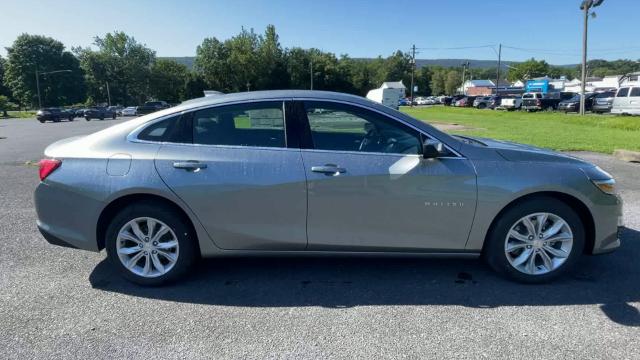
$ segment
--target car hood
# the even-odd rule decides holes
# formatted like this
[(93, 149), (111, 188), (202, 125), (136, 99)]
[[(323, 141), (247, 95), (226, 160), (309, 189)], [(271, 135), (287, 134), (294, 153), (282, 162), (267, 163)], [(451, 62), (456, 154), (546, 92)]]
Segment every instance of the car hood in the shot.
[(487, 148), (495, 150), (500, 156), (509, 161), (520, 162), (552, 162), (569, 163), (578, 165), (595, 166), (577, 157), (538, 147), (508, 141), (485, 138), (473, 137), (466, 137), (484, 144)]

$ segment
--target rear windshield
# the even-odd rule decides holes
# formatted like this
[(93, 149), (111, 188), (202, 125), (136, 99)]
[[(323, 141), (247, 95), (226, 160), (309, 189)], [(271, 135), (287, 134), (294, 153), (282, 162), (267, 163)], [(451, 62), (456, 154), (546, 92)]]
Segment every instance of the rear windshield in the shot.
[(524, 99), (531, 99), (539, 97), (537, 93), (532, 93), (530, 94), (525, 94), (521, 97)]
[(600, 93), (595, 96), (597, 98), (608, 98), (613, 96), (615, 94), (612, 92), (602, 92), (604, 93)]

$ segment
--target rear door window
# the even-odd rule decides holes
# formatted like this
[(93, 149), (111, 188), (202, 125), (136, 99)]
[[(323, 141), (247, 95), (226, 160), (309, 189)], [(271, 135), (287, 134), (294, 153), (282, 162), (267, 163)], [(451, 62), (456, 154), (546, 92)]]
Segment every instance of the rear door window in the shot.
[(282, 101), (273, 101), (213, 107), (197, 111), (193, 115), (193, 140), (194, 144), (241, 146), (262, 147), (286, 147), (283, 105)]

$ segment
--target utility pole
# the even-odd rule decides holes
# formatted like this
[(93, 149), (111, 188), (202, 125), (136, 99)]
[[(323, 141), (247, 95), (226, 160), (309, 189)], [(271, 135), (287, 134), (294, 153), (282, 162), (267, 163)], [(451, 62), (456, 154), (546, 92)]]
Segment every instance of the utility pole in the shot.
[(589, 6), (584, 6), (584, 14), (583, 37), (583, 45), (582, 43), (583, 50), (582, 54), (581, 77), (581, 86), (580, 109), (580, 115), (585, 115), (585, 101), (586, 79), (586, 73), (587, 51), (587, 44), (588, 24), (588, 20)]
[(411, 101), (410, 106), (413, 106), (414, 98), (414, 79), (416, 64), (415, 56), (416, 52), (416, 51), (415, 43), (412, 47), (412, 54), (411, 67), (412, 65), (411, 72), (411, 84), (410, 95)]
[[(585, 94), (586, 90), (587, 68), (587, 44), (588, 26), (588, 22), (589, 10), (594, 7), (600, 6), (604, 0), (583, 0), (579, 9), (583, 10), (584, 19), (583, 20), (583, 41), (582, 45), (583, 49), (582, 55), (581, 78), (581, 86), (580, 109), (580, 115), (585, 115)], [(595, 12), (591, 14), (595, 16)]]
[(310, 60), (310, 90), (313, 90), (313, 80), (314, 76), (313, 75), (313, 62), (314, 61)]
[(461, 88), (463, 96), (464, 94), (464, 86), (465, 82), (466, 68), (468, 68), (469, 64), (469, 63), (468, 59), (466, 62), (462, 63), (463, 70), (462, 73), (462, 83)]
[(501, 60), (501, 44), (499, 44), (498, 57), (497, 68), (496, 85), (495, 83), (496, 89), (496, 97), (499, 93), (499, 89), (498, 91), (499, 85), (500, 76)]
[(109, 106), (113, 105), (111, 103), (110, 91), (108, 81), (106, 83), (106, 87), (108, 98), (108, 102)]
[(38, 104), (40, 110), (42, 107), (40, 92), (39, 77), (38, 68), (36, 64), (35, 72), (36, 80), (37, 92)]

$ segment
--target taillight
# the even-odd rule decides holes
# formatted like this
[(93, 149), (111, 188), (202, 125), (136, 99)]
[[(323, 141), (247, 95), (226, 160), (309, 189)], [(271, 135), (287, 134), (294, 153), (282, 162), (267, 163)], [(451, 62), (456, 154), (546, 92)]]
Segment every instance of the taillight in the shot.
[(39, 161), (39, 176), (41, 181), (45, 179), (54, 171), (60, 166), (62, 162), (60, 160), (54, 159), (43, 159)]

